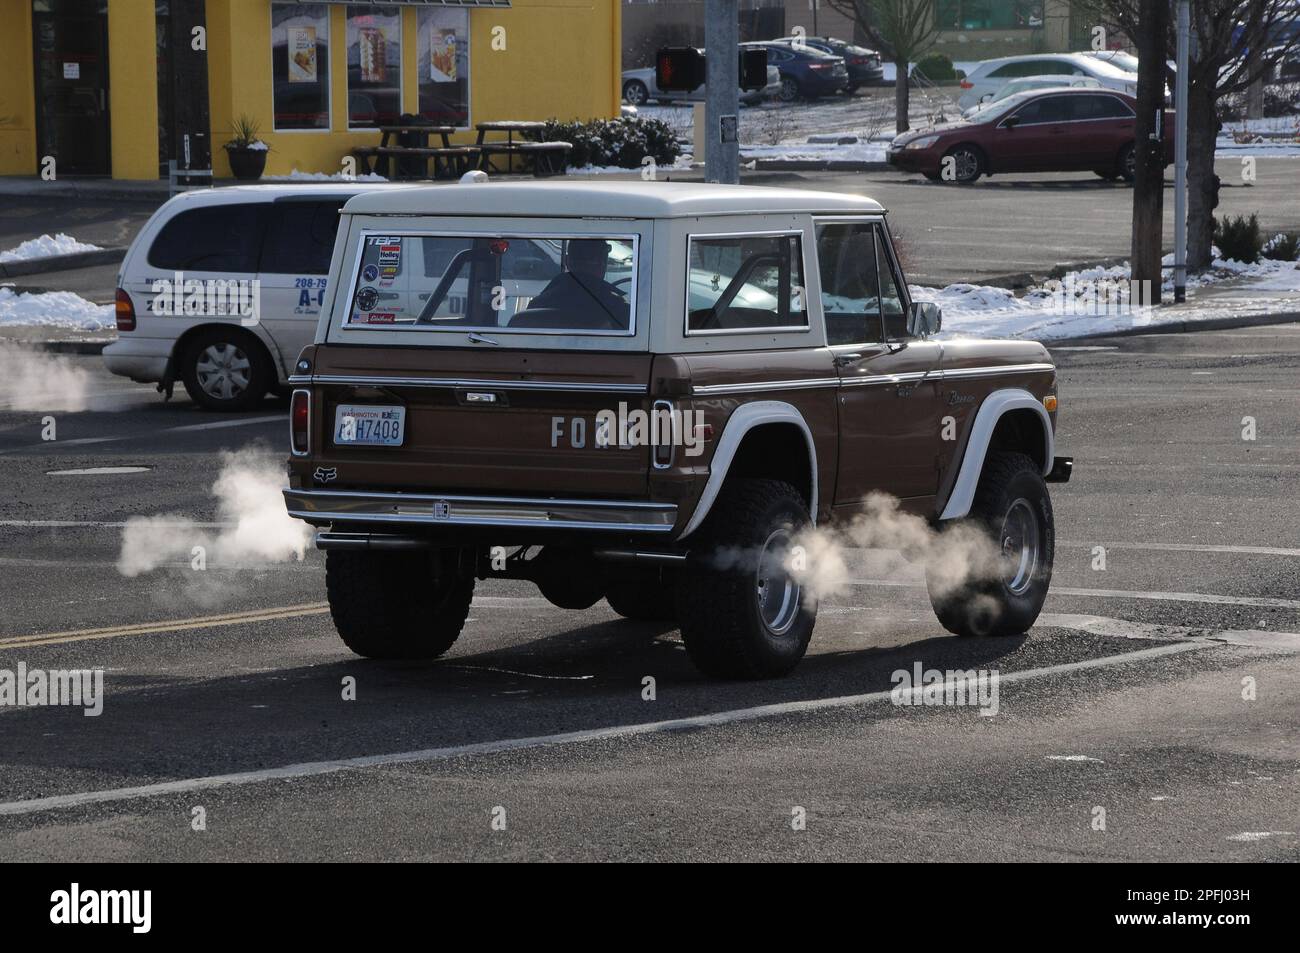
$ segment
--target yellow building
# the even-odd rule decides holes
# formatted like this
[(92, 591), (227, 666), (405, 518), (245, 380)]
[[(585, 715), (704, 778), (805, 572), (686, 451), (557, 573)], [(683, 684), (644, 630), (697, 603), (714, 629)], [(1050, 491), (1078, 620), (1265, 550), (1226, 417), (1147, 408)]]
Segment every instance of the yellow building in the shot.
[(393, 0), (388, 3), (280, 0), (0, 0), (0, 175), (109, 175), (118, 179), (157, 179), (172, 159), (184, 167), (187, 148), (193, 165), (210, 149), (215, 176), (231, 175), (223, 148), (241, 115), (253, 119), (270, 150), (265, 173), (338, 172), (352, 147), (379, 144), (377, 126), (395, 124), (402, 114), (416, 114), (460, 130), (453, 141), (474, 142), (476, 122), (508, 119), (587, 118), (618, 116), (621, 33), (619, 0)]

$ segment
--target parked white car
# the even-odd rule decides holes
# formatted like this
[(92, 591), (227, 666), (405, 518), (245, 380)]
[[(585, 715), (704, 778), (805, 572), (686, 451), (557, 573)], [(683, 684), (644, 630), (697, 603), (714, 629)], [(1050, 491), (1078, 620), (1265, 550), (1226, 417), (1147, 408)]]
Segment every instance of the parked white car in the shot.
[[(692, 92), (664, 91), (657, 86), (655, 67), (624, 70), (622, 76), (622, 99), (631, 106), (640, 106), (650, 102), (704, 102), (706, 87), (702, 85)], [(767, 99), (775, 98), (781, 91), (781, 76), (777, 67), (769, 63), (767, 70), (767, 84), (762, 90), (752, 91), (741, 90), (739, 94), (741, 103), (752, 105)]]
[(118, 276), (116, 298), (118, 340), (103, 350), (108, 370), (139, 382), (155, 383), (169, 395), (175, 381), (180, 381), (194, 401), (208, 410), (246, 410), (286, 381), (302, 348), (312, 340), (325, 292), (341, 207), (353, 196), (373, 188), (406, 188), (392, 185), (294, 183), (231, 187), (182, 193), (162, 205), (146, 223), (128, 249)]
[(1059, 87), (1081, 87), (1100, 88), (1102, 84), (1097, 80), (1090, 77), (1070, 77), (1048, 75), (1027, 77), (1007, 82), (997, 92), (985, 94), (980, 103), (963, 111), (963, 118), (970, 119), (979, 115), (989, 107), (1019, 92)]
[(996, 93), (1007, 82), (1032, 76), (1054, 76), (1067, 81), (1071, 78), (1093, 78), (1102, 86), (1135, 96), (1137, 88), (1137, 74), (1127, 71), (1112, 63), (1093, 56), (1074, 53), (1056, 54), (1028, 54), (988, 60), (977, 64), (960, 83), (962, 91), (959, 100), (960, 109), (966, 110), (978, 105), (986, 94)]

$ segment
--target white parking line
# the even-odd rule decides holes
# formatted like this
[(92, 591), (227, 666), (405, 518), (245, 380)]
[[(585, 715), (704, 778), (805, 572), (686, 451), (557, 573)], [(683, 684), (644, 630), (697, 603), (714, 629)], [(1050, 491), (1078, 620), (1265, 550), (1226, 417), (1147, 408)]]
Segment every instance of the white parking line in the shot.
[[(1051, 585), (1049, 595), (1065, 595), (1100, 598), (1113, 598), (1247, 606), (1267, 608), (1300, 609), (1300, 600), (1265, 597), (1232, 596), (1204, 593), (1098, 589), (1080, 588)], [(874, 586), (904, 588), (925, 589), (924, 582), (905, 580), (867, 579), (851, 579), (850, 583), (857, 586), (870, 587)]]
[(210, 430), (249, 426), (271, 422), (287, 422), (287, 415), (272, 415), (257, 417), (215, 421), (171, 427), (137, 433), (115, 436), (63, 439), (1, 450), (0, 453), (10, 453), (42, 447), (49, 449), (70, 446), (78, 446), (130, 440), (156, 436), (161, 434)]
[[(625, 738), (741, 723), (776, 717), (868, 705), (891, 699), (890, 690), (864, 694), (779, 703), (656, 722), (616, 726), (539, 736), (498, 740), (455, 746), (287, 765), (282, 767), (0, 803), (0, 816), (9, 816), (270, 781), (324, 775), (350, 770), (392, 765), (441, 761), (456, 758)], [(1122, 664), (1208, 648), (1212, 643), (1196, 641), (1173, 643), (1122, 654), (999, 675), (1000, 684), (1025, 681), (1055, 675)]]
[(1057, 540), (1057, 547), (1092, 548), (1099, 545), (1107, 549), (1148, 551), (1191, 552), (1226, 554), (1237, 554), (1300, 557), (1300, 548), (1288, 548), (1257, 546), (1217, 545), (1182, 543), (1128, 542), (1103, 542), (1067, 541)]

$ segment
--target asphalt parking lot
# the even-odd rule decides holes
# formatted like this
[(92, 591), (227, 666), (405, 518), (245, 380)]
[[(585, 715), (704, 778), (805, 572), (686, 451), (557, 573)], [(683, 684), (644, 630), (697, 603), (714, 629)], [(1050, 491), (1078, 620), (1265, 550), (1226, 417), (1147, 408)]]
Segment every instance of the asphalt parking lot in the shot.
[[(673, 627), (621, 621), (603, 603), (582, 614), (552, 608), (522, 583), (481, 583), (466, 631), (447, 657), (432, 663), (368, 663), (345, 652), (325, 611), (322, 556), (231, 571), (214, 564), (198, 574), (186, 559), (130, 579), (115, 569), (127, 517), (162, 513), (211, 522), (219, 451), (254, 445), (283, 456), (285, 404), (273, 401), (242, 418), (208, 415), (104, 374), (94, 357), (66, 358), (88, 375), (92, 411), (55, 414), (58, 440), (42, 440), (43, 412), (0, 410), (0, 460), (9, 490), (0, 502), (0, 559), (5, 591), (0, 668), (104, 668), (103, 715), (59, 708), (0, 708), (0, 855), (9, 860), (424, 859), (1300, 860), (1300, 554), (1294, 507), (1300, 487), (1300, 324), (1264, 328), (1095, 340), (1054, 348), (1061, 379), (1060, 451), (1076, 457), (1075, 480), (1053, 488), (1058, 537), (1055, 579), (1041, 622), (1028, 638), (956, 640), (936, 624), (916, 570), (889, 553), (859, 553), (851, 590), (822, 609), (807, 660), (784, 681), (730, 684), (705, 681), (690, 665)], [(897, 707), (887, 698), (892, 672), (918, 664), (939, 669), (997, 669), (1002, 683), (996, 716), (968, 707)], [(146, 467), (142, 472), (51, 474), (100, 467)], [(1244, 417), (1255, 419), (1255, 440), (1242, 439)], [(643, 699), (645, 677), (655, 678), (655, 700)], [(356, 700), (343, 699), (346, 678), (355, 679)]]

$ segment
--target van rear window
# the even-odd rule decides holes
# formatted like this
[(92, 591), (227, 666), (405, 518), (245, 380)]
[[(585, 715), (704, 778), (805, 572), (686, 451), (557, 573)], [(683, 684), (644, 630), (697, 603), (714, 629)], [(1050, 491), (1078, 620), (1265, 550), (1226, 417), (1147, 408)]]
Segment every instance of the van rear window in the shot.
[(457, 235), (383, 235), (364, 233), (346, 326), (373, 329), (400, 329), (625, 335), (632, 334), (637, 271), (637, 244), (635, 236)]

